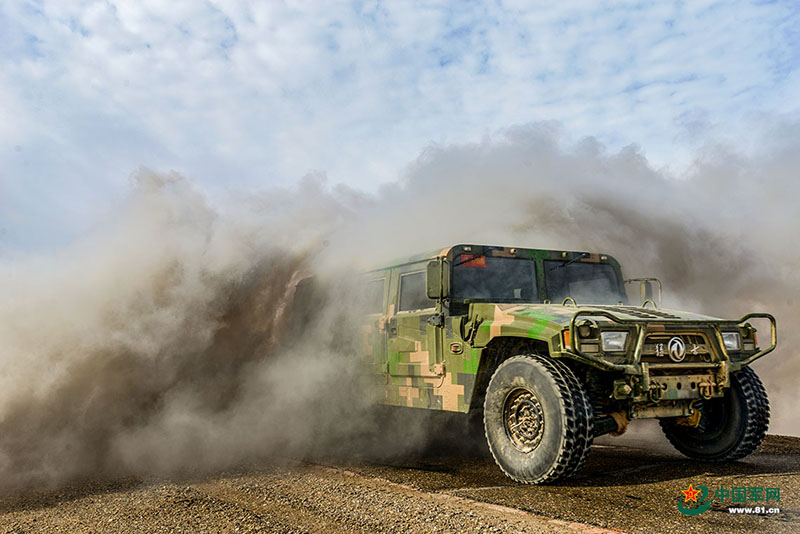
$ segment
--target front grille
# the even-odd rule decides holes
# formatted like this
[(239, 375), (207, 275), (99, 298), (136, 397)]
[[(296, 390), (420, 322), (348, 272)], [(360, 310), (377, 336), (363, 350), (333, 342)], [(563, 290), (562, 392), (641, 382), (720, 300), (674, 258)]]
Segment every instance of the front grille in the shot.
[(693, 363), (710, 362), (714, 360), (714, 353), (708, 340), (705, 336), (698, 334), (653, 333), (646, 336), (641, 355), (641, 361), (649, 363), (674, 363), (674, 360), (670, 358), (669, 351), (670, 343), (674, 338), (678, 338), (683, 342), (685, 349), (685, 356), (679, 363)]

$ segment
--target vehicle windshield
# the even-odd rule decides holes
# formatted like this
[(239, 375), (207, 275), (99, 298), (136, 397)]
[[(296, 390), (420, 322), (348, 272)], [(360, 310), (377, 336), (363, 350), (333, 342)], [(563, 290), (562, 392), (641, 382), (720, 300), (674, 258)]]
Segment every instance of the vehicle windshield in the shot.
[(561, 303), (565, 297), (572, 297), (579, 304), (617, 304), (626, 300), (620, 288), (616, 272), (612, 265), (601, 263), (573, 262), (553, 260), (544, 260), (544, 272), (548, 298), (554, 303)]
[(535, 302), (539, 300), (536, 282), (536, 269), (534, 260), (501, 257), (468, 255), (463, 254), (455, 259), (452, 274), (452, 298), (458, 300), (484, 300), (494, 302)]

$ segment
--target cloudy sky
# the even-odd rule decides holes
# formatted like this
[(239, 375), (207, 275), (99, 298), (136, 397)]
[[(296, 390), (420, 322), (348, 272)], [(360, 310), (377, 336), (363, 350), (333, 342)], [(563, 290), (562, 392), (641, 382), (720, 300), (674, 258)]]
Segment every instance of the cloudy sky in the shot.
[(368, 192), (397, 179), (427, 146), (479, 141), (519, 124), (556, 120), (567, 140), (595, 136), (610, 152), (635, 143), (654, 166), (681, 178), (698, 147), (711, 138), (746, 150), (755, 132), (769, 127), (775, 117), (797, 117), (800, 111), (800, 4), (792, 1), (602, 2), (444, 2), (283, 2), (112, 0), (100, 1), (0, 0), (0, 253), (58, 246), (96, 224), (128, 189), (131, 173), (141, 166), (183, 173), (208, 192), (261, 190), (275, 185), (290, 186), (310, 171), (325, 172), (330, 184), (343, 183)]

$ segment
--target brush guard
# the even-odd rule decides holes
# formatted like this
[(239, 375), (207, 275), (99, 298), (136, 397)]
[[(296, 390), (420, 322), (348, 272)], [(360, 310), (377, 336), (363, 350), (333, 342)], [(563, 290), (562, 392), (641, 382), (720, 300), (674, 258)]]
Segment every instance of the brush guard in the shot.
[[(605, 310), (581, 310), (572, 315), (569, 326), (569, 337), (572, 347), (565, 347), (564, 351), (577, 361), (605, 371), (620, 371), (626, 374), (642, 376), (645, 383), (649, 382), (649, 370), (686, 369), (709, 369), (725, 374), (727, 383), (727, 371), (734, 372), (773, 351), (777, 344), (776, 319), (769, 313), (750, 313), (735, 321), (712, 319), (707, 320), (661, 319), (657, 321), (644, 321), (632, 319), (625, 319)], [(676, 325), (701, 328), (712, 327), (717, 347), (722, 359), (717, 362), (641, 363), (641, 356), (649, 324), (658, 325)], [(611, 362), (598, 355), (580, 351), (577, 335), (577, 319), (589, 317), (602, 317), (621, 325), (633, 327), (635, 342), (632, 363), (617, 363)], [(743, 327), (749, 319), (765, 319), (769, 321), (771, 342), (769, 346), (754, 353), (741, 360), (732, 361), (725, 347), (720, 326), (723, 325)]]

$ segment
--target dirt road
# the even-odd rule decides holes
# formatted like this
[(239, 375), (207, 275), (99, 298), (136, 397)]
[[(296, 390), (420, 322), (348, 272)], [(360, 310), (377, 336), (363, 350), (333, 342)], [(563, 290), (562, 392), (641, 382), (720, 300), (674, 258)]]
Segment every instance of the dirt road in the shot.
[[(380, 464), (317, 461), (313, 463), (280, 461), (239, 472), (178, 482), (139, 479), (77, 485), (55, 492), (26, 492), (0, 498), (0, 533), (57, 532), (479, 532), (587, 533), (620, 532), (665, 533), (800, 532), (800, 438), (770, 436), (760, 451), (743, 461), (727, 465), (690, 462), (651, 436), (598, 440), (583, 471), (577, 477), (556, 486), (521, 486), (504, 477), (489, 457), (479, 454), (433, 454)], [(677, 511), (690, 484), (714, 490), (740, 488), (779, 488), (778, 499), (748, 501), (742, 506), (780, 508), (780, 512), (765, 514), (731, 514), (727, 507), (738, 503), (716, 499), (709, 510), (690, 517)]]

